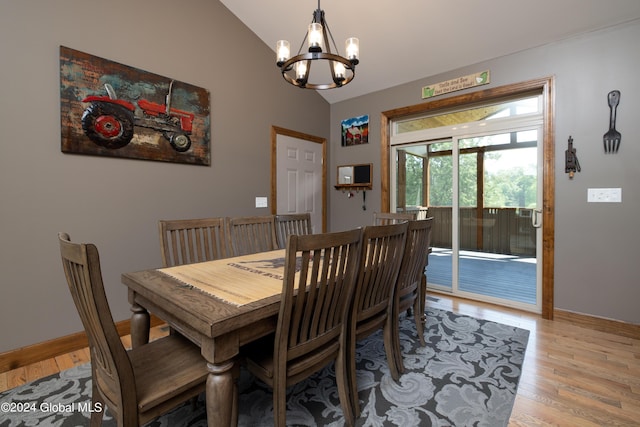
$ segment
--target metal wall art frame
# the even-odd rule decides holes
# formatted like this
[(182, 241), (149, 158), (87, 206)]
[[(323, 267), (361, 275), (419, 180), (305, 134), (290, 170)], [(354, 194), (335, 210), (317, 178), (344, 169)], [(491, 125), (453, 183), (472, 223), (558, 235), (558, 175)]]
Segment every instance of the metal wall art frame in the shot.
[(62, 153), (70, 153), (204, 165), (210, 165), (211, 138), (210, 99), (209, 92), (205, 89), (61, 46), (60, 51), (61, 144)]

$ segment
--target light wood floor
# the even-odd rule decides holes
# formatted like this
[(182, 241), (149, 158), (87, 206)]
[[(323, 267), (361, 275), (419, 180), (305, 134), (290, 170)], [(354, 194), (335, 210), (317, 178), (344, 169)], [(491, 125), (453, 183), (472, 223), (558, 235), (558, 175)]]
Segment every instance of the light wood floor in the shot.
[[(12, 370), (0, 373), (0, 392), (8, 390), (43, 377), (83, 364), (90, 362), (90, 356), (88, 348), (83, 349), (69, 353), (19, 368)], [(169, 328), (165, 325), (162, 325), (151, 328), (150, 333), (150, 341), (166, 335), (169, 333)], [(131, 348), (130, 336), (122, 336), (122, 342), (126, 348)]]
[[(528, 329), (530, 336), (517, 395), (509, 426), (640, 426), (640, 340), (592, 330), (576, 326), (564, 321), (546, 321), (536, 315), (491, 305), (438, 294), (431, 294), (427, 304), (429, 306)], [(86, 349), (21, 368), (0, 374), (0, 391), (5, 390), (90, 360)], [(151, 336), (161, 336), (167, 333), (167, 327), (155, 327)], [(127, 346), (129, 341), (126, 336), (123, 340)]]

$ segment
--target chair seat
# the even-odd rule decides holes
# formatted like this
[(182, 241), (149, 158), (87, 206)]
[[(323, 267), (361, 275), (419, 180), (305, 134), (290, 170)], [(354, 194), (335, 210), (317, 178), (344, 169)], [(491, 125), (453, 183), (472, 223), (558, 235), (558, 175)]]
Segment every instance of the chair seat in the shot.
[(128, 352), (134, 370), (138, 394), (138, 406), (141, 413), (157, 407), (192, 389), (195, 397), (205, 390), (205, 383), (208, 372), (205, 361), (201, 355), (200, 349), (185, 338), (177, 334), (173, 334), (133, 349)]
[[(274, 351), (275, 335), (271, 334), (247, 345), (243, 347), (242, 353), (246, 356), (247, 368), (255, 375), (263, 381), (268, 383), (273, 378), (274, 370), (274, 361), (273, 357)], [(336, 341), (331, 343), (315, 351), (313, 355), (306, 354), (305, 356), (296, 360), (289, 361), (287, 368), (287, 375), (288, 379), (287, 384), (294, 384), (305, 378), (334, 360), (339, 350), (339, 345)]]
[(398, 291), (398, 293), (400, 312), (409, 307), (412, 307), (416, 298), (418, 297), (418, 289), (419, 283), (410, 287), (405, 287)]

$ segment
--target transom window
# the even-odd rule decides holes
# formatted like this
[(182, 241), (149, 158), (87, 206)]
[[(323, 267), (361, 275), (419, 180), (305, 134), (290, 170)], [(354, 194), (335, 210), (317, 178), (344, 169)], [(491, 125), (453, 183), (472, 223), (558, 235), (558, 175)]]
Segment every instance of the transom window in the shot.
[(423, 116), (395, 122), (395, 134), (399, 134), (448, 126), (462, 125), (467, 123), (511, 117), (540, 114), (542, 109), (540, 96), (534, 96), (513, 100), (507, 100), (491, 105), (484, 105), (480, 107), (445, 113), (441, 113), (431, 116)]

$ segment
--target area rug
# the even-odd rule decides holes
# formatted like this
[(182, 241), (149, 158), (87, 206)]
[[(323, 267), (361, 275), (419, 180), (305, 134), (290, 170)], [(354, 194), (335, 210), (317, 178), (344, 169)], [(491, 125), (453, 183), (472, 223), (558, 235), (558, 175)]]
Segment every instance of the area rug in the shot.
[[(492, 427), (507, 426), (514, 402), (529, 334), (527, 330), (427, 307), (426, 346), (422, 347), (417, 339), (413, 318), (402, 315), (401, 342), (406, 371), (396, 383), (389, 374), (381, 332), (377, 333), (358, 343), (357, 353), (358, 386), (362, 412), (356, 426), (465, 426)], [(0, 394), (0, 427), (27, 426), (88, 426), (91, 388), (90, 365), (85, 364), (16, 388)], [(287, 424), (298, 426), (344, 426), (333, 369), (331, 364), (322, 371), (288, 390)], [(273, 426), (271, 391), (262, 383), (243, 370), (240, 380), (239, 426)], [(153, 427), (206, 426), (204, 395), (200, 395), (197, 405), (186, 404), (149, 423)], [(107, 410), (102, 426), (116, 426)]]

